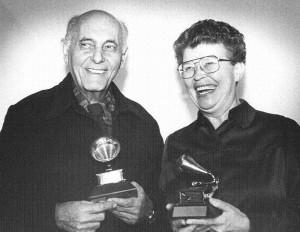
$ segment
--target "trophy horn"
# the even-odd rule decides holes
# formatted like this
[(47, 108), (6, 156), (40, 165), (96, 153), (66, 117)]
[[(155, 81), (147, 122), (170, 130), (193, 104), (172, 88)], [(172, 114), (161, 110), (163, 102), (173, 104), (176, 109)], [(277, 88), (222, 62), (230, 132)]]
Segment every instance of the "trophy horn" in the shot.
[[(194, 175), (197, 175), (207, 177), (205, 178), (209, 177), (213, 180), (211, 182), (207, 182), (207, 184), (212, 183), (218, 183), (219, 181), (212, 173), (204, 168), (195, 161), (192, 157), (185, 153), (179, 157), (176, 162), (177, 168), (179, 171), (184, 172), (188, 172)], [(194, 183), (197, 184), (198, 182), (196, 182)], [(202, 183), (203, 182), (199, 182), (200, 183)]]
[(184, 171), (189, 172), (193, 174), (198, 174), (211, 175), (211, 172), (207, 170), (197, 163), (191, 156), (184, 154), (177, 159), (176, 164), (178, 168), (180, 171)]

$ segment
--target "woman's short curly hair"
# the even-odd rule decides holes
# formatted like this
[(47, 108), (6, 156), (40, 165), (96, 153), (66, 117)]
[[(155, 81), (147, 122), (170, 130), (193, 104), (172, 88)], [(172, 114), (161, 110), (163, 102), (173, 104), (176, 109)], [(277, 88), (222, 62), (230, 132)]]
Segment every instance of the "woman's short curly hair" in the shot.
[(217, 21), (210, 19), (205, 19), (197, 22), (180, 34), (179, 38), (175, 41), (173, 46), (176, 56), (178, 64), (181, 64), (183, 60), (183, 52), (187, 47), (194, 48), (200, 44), (223, 44), (228, 51), (231, 56), (230, 59), (232, 60), (231, 63), (234, 64), (241, 62), (246, 63), (246, 46), (244, 40), (244, 35), (242, 34), (236, 29), (225, 22)]

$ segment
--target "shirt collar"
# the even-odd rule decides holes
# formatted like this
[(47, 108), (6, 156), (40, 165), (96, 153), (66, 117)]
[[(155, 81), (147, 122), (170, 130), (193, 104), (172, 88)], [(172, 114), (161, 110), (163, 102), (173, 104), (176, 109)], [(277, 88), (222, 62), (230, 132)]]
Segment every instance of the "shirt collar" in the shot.
[[(80, 106), (84, 108), (86, 112), (89, 112), (88, 107), (89, 104), (90, 106), (90, 102), (85, 97), (79, 90), (77, 86), (76, 86), (74, 82), (72, 82), (73, 84), (72, 83), (73, 92), (77, 101)], [(109, 113), (110, 112), (114, 111), (115, 107), (115, 100), (113, 95), (111, 92), (110, 87), (102, 100), (98, 102), (100, 104), (107, 109), (109, 109)]]
[[(73, 81), (72, 77), (70, 73), (68, 74), (61, 83), (53, 88), (54, 93), (53, 96), (53, 100), (51, 105), (49, 108), (47, 115), (47, 119), (55, 118), (60, 116), (64, 114), (68, 110), (73, 107), (78, 111), (85, 112), (84, 108), (79, 105), (74, 95), (72, 86)], [(115, 99), (116, 103), (116, 107), (113, 113), (114, 116), (119, 113), (123, 113), (128, 112), (134, 114), (139, 117), (143, 117), (140, 110), (137, 108), (136, 104), (124, 96), (120, 91), (116, 85), (112, 81), (111, 86), (111, 92)]]
[[(228, 119), (234, 121), (239, 124), (242, 128), (246, 128), (249, 127), (254, 119), (255, 115), (255, 109), (248, 104), (248, 102), (242, 99), (240, 99), (241, 104), (240, 104), (229, 111), (229, 114)], [(199, 125), (206, 126), (211, 125), (211, 124), (208, 119), (204, 116), (200, 110), (198, 112), (198, 118), (197, 120)]]

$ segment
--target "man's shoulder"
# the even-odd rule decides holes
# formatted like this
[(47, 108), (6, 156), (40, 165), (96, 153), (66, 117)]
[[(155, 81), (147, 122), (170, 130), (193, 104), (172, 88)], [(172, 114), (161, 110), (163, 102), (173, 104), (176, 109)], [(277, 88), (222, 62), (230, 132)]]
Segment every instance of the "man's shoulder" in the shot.
[(68, 78), (65, 78), (62, 82), (48, 89), (45, 89), (32, 94), (24, 98), (15, 104), (10, 106), (7, 112), (6, 119), (13, 120), (21, 125), (25, 124), (36, 123), (43, 121), (47, 119), (49, 114), (55, 107), (60, 109), (64, 103), (64, 102), (69, 101), (64, 99), (69, 94), (66, 90), (68, 85)]
[(50, 108), (54, 104), (53, 102), (59, 98), (63, 98), (66, 93), (66, 89), (69, 84), (69, 79), (65, 78), (62, 82), (48, 89), (41, 90), (26, 97), (10, 107), (10, 109), (14, 109), (15, 111), (22, 112), (26, 112), (30, 115), (36, 113), (41, 114), (39, 113), (48, 112)]
[(2, 128), (6, 128), (9, 130), (13, 130), (10, 128), (16, 128), (14, 129), (23, 130), (20, 128), (30, 128), (31, 125), (37, 125), (45, 120), (48, 111), (50, 106), (51, 106), (53, 97), (54, 88), (47, 90), (43, 90), (30, 95), (21, 100), (15, 104), (10, 106), (7, 111), (5, 118), (4, 123)]
[(49, 108), (49, 106), (51, 103), (55, 93), (55, 88), (56, 90), (57, 86), (55, 86), (50, 89), (47, 89), (39, 91), (28, 96), (24, 98), (15, 104), (13, 106), (14, 109), (17, 110), (34, 112), (35, 111)]

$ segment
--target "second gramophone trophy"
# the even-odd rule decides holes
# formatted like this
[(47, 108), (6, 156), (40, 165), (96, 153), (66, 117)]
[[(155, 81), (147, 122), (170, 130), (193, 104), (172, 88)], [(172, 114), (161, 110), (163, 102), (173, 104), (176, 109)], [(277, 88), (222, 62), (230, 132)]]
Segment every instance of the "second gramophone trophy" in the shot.
[(209, 203), (209, 199), (214, 193), (218, 187), (219, 180), (209, 171), (200, 166), (194, 159), (187, 154), (184, 154), (178, 158), (176, 163), (178, 171), (185, 174), (190, 174), (190, 178), (192, 178), (191, 186), (184, 189), (178, 189), (179, 199), (179, 203), (174, 204), (174, 208), (172, 214), (172, 218), (212, 218), (217, 216), (221, 214), (221, 210), (218, 209)]
[(92, 157), (96, 160), (107, 164), (106, 172), (102, 173), (96, 174), (98, 180), (98, 184), (92, 191), (88, 199), (95, 202), (106, 200), (109, 198), (124, 198), (137, 197), (137, 189), (129, 182), (123, 178), (123, 169), (113, 170), (111, 165), (111, 161), (119, 154), (120, 150), (120, 143), (116, 139), (109, 137), (102, 137), (93, 142), (91, 149)]

